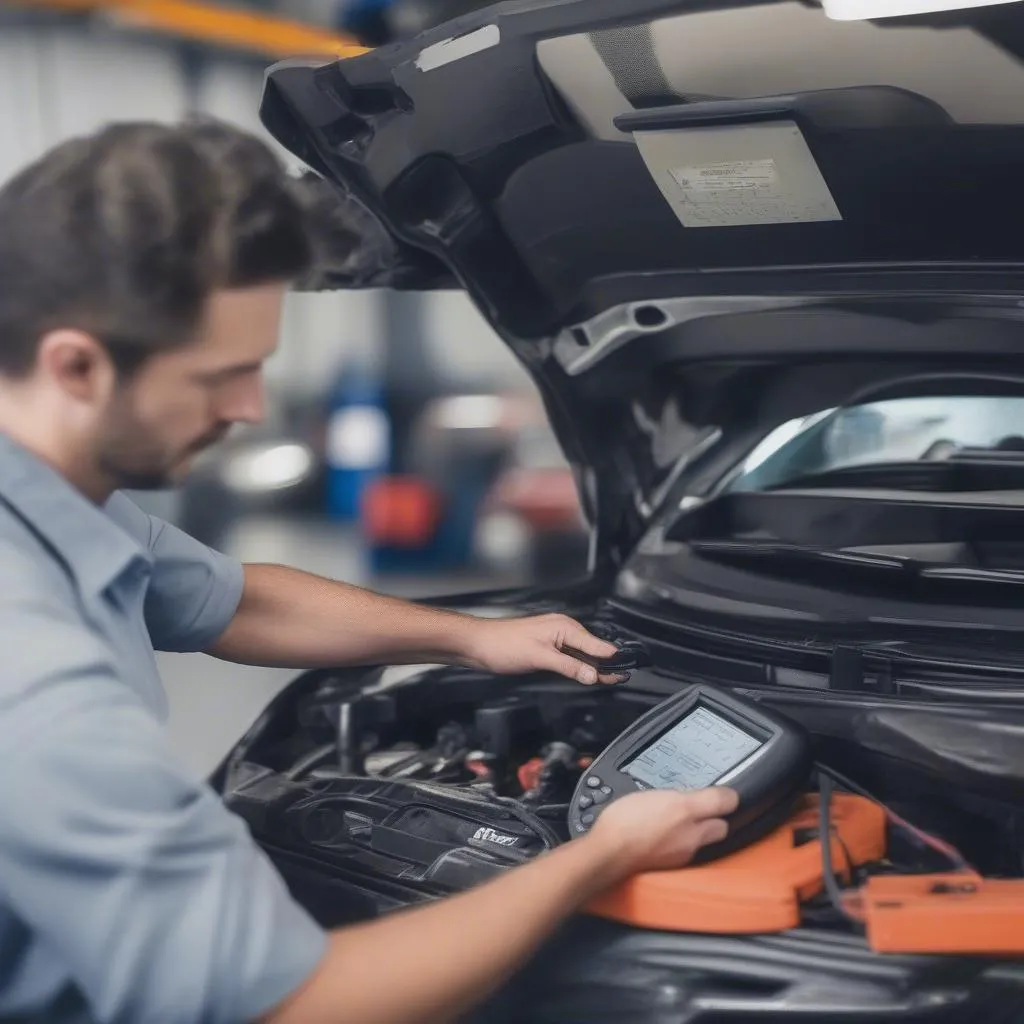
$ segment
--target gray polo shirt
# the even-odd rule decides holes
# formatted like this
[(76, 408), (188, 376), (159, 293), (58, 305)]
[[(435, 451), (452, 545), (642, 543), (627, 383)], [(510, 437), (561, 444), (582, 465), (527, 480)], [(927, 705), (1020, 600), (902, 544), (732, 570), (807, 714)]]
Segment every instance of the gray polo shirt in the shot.
[(145, 513), (120, 494), (100, 510), (28, 452), (0, 434), (0, 1017), (65, 1022), (242, 1022), (259, 1016), (295, 990), (313, 971), (325, 949), (325, 934), (293, 900), (241, 821), (227, 811), (212, 790), (193, 779), (170, 746), (165, 726), (167, 707), (153, 650), (202, 651), (224, 630), (237, 609), (242, 587), (242, 567)]

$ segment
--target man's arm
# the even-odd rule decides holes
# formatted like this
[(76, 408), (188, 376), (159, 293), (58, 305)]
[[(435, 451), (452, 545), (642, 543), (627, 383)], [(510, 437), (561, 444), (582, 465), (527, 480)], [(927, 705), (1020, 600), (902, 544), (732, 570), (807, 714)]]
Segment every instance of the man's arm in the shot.
[[(146, 600), (146, 621), (155, 648), (168, 651), (203, 651), (231, 662), (300, 669), (387, 662), (461, 664), (504, 673), (550, 670), (587, 684), (599, 680), (593, 669), (558, 650), (563, 642), (597, 657), (609, 656), (615, 649), (566, 616), (553, 615), (498, 621), (433, 609), (278, 565), (242, 565), (138, 508), (120, 492), (108, 502), (107, 513), (152, 552), (155, 564)], [(601, 676), (600, 682), (617, 682), (616, 676)]]
[(376, 922), (337, 931), (331, 936), (325, 957), (310, 980), (262, 1021), (266, 1024), (433, 1024), (455, 1019), (499, 987), (561, 922), (601, 891), (639, 871), (683, 866), (702, 845), (722, 839), (727, 831), (722, 817), (736, 808), (736, 795), (732, 790), (718, 788), (692, 793), (652, 791), (627, 797), (608, 807), (589, 836), (572, 842), (477, 889), (415, 910), (397, 913)]
[(381, 663), (410, 664), (431, 663), (468, 665), (502, 673), (547, 669), (588, 684), (597, 680), (594, 670), (558, 650), (563, 642), (599, 657), (611, 655), (615, 647), (595, 637), (568, 616), (553, 615), (507, 620), (482, 619), (377, 594), (368, 590), (278, 565), (245, 565), (242, 596), (232, 621), (207, 652), (222, 659), (239, 663), (298, 668)]

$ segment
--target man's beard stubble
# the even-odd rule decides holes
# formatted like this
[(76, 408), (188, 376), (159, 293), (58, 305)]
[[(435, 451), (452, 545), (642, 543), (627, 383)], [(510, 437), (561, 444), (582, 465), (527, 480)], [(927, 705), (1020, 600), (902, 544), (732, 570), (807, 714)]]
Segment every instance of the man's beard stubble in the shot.
[(219, 425), (193, 441), (182, 450), (169, 452), (165, 444), (133, 416), (123, 409), (120, 415), (113, 416), (108, 430), (97, 451), (97, 463), (99, 470), (113, 483), (113, 488), (145, 491), (167, 489), (178, 485), (182, 482), (176, 471), (185, 461), (221, 440), (228, 433), (229, 425)]

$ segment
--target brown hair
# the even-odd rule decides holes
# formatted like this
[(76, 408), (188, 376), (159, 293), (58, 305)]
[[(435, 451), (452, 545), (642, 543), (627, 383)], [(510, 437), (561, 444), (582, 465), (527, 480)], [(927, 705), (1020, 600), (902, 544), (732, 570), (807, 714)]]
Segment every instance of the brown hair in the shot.
[(255, 137), (224, 123), (192, 120), (183, 124), (121, 123), (59, 145), (8, 181), (0, 191), (0, 374), (20, 376), (32, 369), (39, 340), (49, 331), (63, 327), (87, 331), (108, 348), (119, 370), (128, 375), (152, 354), (193, 340), (210, 295), (214, 290), (296, 279), (309, 270), (312, 254), (306, 214), (288, 176), (271, 150)]

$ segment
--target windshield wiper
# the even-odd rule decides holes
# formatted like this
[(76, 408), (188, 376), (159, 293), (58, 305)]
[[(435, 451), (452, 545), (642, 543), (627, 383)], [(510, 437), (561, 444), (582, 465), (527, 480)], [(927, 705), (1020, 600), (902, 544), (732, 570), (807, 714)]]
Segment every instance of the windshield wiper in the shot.
[(798, 476), (767, 488), (771, 491), (841, 488), (863, 488), (931, 492), (960, 492), (1017, 490), (1024, 489), (1024, 454), (1015, 452), (964, 452), (940, 461), (922, 461), (914, 460), (883, 462), (842, 467)]
[(686, 543), (694, 554), (740, 568), (767, 568), (774, 574), (784, 573), (795, 581), (835, 586), (849, 583), (858, 578), (879, 583), (879, 575), (912, 586), (922, 584), (1024, 586), (1024, 569), (961, 565), (931, 560), (925, 557), (851, 549), (811, 547), (786, 542), (694, 538)]
[(820, 548), (777, 541), (761, 541), (722, 539), (693, 539), (687, 542), (692, 551), (703, 556), (734, 558), (746, 562), (768, 561), (776, 563), (783, 561), (840, 565), (901, 572), (906, 570), (911, 561), (901, 556), (851, 550)]

